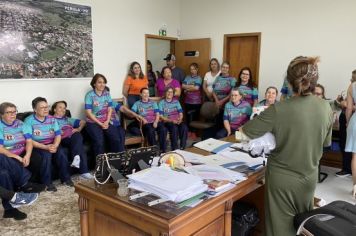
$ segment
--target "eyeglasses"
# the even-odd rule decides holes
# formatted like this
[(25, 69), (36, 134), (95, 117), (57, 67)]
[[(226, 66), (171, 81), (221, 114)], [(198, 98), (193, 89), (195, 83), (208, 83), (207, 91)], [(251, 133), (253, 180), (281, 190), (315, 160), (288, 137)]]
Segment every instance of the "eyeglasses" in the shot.
[(45, 110), (49, 109), (49, 106), (45, 106), (41, 107), (38, 107), (39, 110)]
[(15, 115), (19, 112), (17, 110), (15, 111), (6, 111), (5, 114), (8, 115)]
[(314, 95), (318, 96), (322, 96), (324, 94), (320, 93), (314, 92)]
[(244, 75), (249, 76), (251, 74), (247, 73), (243, 73), (240, 75)]

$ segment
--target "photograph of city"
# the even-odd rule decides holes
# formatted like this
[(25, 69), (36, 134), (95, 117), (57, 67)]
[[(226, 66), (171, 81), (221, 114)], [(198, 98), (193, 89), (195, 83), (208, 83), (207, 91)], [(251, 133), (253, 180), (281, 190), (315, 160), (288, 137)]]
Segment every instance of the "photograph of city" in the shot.
[(58, 1), (46, 0), (20, 1), (2, 0), (0, 3), (0, 79), (57, 78), (81, 78), (93, 76), (93, 57), (92, 34), (91, 8), (88, 6), (66, 3)]

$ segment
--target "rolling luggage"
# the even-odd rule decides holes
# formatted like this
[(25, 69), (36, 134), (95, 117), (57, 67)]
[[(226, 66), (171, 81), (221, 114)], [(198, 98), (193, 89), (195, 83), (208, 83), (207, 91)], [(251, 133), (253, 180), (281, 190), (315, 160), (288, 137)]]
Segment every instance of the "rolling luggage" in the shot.
[(343, 201), (334, 201), (334, 202), (309, 212), (299, 214), (295, 216), (294, 221), (294, 225), (297, 230), (297, 235), (318, 236), (351, 236), (356, 235), (356, 205)]

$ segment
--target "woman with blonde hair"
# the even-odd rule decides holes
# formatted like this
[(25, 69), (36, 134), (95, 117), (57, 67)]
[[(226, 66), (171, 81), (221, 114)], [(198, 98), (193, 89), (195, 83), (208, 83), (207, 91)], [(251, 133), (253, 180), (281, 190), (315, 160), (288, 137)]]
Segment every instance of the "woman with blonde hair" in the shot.
[(270, 106), (258, 116), (244, 125), (240, 131), (242, 131), (242, 138), (257, 138), (270, 131), (275, 137), (276, 143), (276, 148), (272, 151), (267, 163), (265, 192), (266, 232), (266, 236), (279, 235), (288, 236), (297, 235), (293, 225), (293, 219), (296, 214), (312, 210), (313, 208), (313, 199), (318, 177), (318, 170), (319, 162), (322, 156), (323, 146), (329, 146), (331, 142), (332, 120), (332, 111), (328, 102), (313, 95), (314, 90), (319, 76), (317, 64), (319, 60), (318, 57), (307, 57), (301, 56), (292, 60), (288, 67), (286, 77), (294, 94), (294, 96), (287, 100)]

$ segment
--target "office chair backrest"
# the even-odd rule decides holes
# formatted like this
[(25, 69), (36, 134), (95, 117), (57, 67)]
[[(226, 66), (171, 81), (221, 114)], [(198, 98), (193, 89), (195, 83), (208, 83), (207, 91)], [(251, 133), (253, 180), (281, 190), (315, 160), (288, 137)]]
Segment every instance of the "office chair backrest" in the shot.
[(219, 113), (219, 107), (213, 102), (207, 101), (209, 102), (204, 102), (200, 110), (200, 116), (205, 119), (208, 120), (213, 120)]

